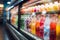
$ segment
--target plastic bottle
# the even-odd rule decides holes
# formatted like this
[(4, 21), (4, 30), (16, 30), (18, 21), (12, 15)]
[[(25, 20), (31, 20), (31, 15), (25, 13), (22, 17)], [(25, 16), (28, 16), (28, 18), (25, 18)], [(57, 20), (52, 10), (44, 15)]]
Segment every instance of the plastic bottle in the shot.
[(53, 11), (53, 3), (49, 3), (48, 11), (49, 9), (49, 11)]
[(31, 24), (31, 33), (35, 35), (36, 35), (36, 25), (35, 27), (36, 21), (36, 17), (34, 16), (32, 16), (31, 22), (30, 26)]
[(44, 30), (44, 25), (45, 19), (45, 15), (41, 15), (40, 20), (40, 38), (43, 38)]
[(39, 14), (37, 15), (36, 16), (36, 34), (39, 38), (40, 36), (40, 16), (39, 18), (40, 14)]
[(54, 2), (54, 3), (53, 7), (54, 11), (58, 11), (59, 10), (58, 7), (58, 2)]
[(28, 32), (29, 30), (29, 25), (30, 21), (28, 17), (26, 20), (26, 28), (25, 28)]
[(56, 28), (56, 40), (60, 40), (60, 14), (58, 17), (58, 20)]
[(52, 14), (50, 26), (50, 40), (56, 40), (56, 26), (57, 24), (56, 15)]
[(26, 16), (25, 15), (21, 15), (21, 20), (20, 18), (21, 21), (20, 26), (21, 24), (21, 29), (25, 30), (24, 29), (25, 25), (25, 18)]
[(48, 13), (46, 16), (46, 19), (44, 25), (44, 40), (49, 40), (50, 28), (50, 18)]

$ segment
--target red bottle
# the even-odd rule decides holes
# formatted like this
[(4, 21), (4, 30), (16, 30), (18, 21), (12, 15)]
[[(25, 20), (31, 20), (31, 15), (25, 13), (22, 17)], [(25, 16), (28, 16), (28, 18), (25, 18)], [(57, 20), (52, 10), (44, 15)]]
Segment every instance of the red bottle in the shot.
[(42, 15), (40, 21), (40, 38), (43, 38), (44, 30), (44, 25), (45, 19), (45, 15)]
[(36, 24), (36, 35), (40, 37), (40, 31), (39, 26), (40, 28), (40, 22), (37, 21)]
[(51, 19), (50, 28), (50, 40), (56, 40), (56, 28), (57, 22), (56, 21), (56, 17), (53, 15)]

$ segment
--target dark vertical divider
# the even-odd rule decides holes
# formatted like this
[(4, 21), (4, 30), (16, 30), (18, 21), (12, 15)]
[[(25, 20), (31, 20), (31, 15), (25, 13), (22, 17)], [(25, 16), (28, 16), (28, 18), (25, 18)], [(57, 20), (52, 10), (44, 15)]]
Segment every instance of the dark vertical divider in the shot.
[(20, 30), (21, 24), (21, 19), (20, 21), (21, 17), (21, 12), (20, 11), (21, 9), (23, 4), (27, 2), (27, 0), (25, 0), (21, 2), (17, 5), (19, 5), (18, 10), (18, 32)]
[(18, 32), (20, 28), (20, 6), (18, 6)]

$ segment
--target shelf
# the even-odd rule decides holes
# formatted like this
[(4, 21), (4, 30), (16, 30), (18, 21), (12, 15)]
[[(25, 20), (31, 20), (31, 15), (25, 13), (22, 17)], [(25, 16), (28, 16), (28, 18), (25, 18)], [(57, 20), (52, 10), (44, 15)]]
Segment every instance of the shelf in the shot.
[(41, 4), (42, 2), (42, 4), (50, 2), (51, 1), (38, 1), (33, 3), (27, 4), (24, 8), (24, 4), (23, 7), (21, 9), (33, 6), (37, 4)]
[(18, 26), (17, 25), (13, 25), (11, 22), (11, 24), (14, 28), (18, 28)]
[(24, 30), (20, 29), (20, 30), (30, 36), (36, 40), (43, 40), (41, 39), (36, 36), (35, 36), (28, 32)]
[(15, 38), (17, 40), (29, 40), (25, 37), (20, 33), (12, 26), (10, 24), (6, 23), (6, 24), (8, 28)]

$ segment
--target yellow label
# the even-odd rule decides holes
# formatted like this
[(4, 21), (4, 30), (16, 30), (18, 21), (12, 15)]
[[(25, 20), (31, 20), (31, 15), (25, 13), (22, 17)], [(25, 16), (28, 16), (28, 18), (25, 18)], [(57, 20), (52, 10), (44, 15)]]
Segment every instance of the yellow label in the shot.
[(32, 23), (31, 26), (31, 33), (35, 35), (36, 33), (35, 23)]

